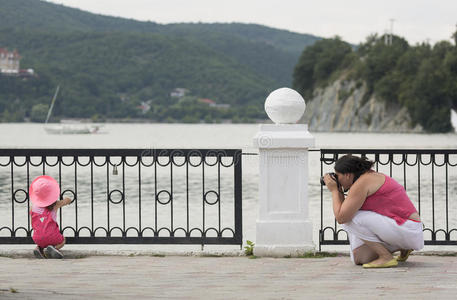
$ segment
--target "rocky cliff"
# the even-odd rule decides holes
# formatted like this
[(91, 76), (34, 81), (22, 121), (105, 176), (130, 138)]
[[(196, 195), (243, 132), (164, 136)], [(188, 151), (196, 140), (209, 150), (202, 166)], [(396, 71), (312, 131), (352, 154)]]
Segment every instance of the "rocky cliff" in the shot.
[(312, 99), (305, 99), (306, 103), (306, 109), (304, 117), (304, 122), (308, 124), (310, 130), (315, 131), (342, 131), (365, 132), (424, 132), (419, 124), (413, 128), (411, 125), (411, 119), (406, 109), (395, 105), (387, 104), (383, 101), (376, 99), (374, 95), (365, 100), (366, 85), (352, 80), (339, 79), (327, 87), (316, 89)]

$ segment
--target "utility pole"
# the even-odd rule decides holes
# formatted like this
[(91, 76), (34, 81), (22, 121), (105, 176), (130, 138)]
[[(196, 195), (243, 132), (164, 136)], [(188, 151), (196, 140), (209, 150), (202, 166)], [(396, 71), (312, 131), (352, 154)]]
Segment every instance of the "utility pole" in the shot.
[(391, 18), (393, 19), (390, 19), (390, 30), (389, 41), (389, 45), (392, 45), (393, 33), (393, 24), (395, 20), (396, 19)]
[(456, 30), (454, 34), (453, 35), (455, 44), (457, 47), (457, 22), (456, 25)]

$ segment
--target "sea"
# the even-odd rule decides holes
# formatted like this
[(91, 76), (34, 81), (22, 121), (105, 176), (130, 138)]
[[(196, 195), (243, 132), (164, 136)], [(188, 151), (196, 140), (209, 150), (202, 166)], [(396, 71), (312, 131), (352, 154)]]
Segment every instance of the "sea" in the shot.
[[(102, 124), (100, 132), (93, 134), (56, 135), (47, 133), (42, 124), (28, 123), (0, 123), (1, 148), (45, 148), (49, 149), (60, 148), (109, 148), (174, 149), (242, 149), (243, 153), (250, 154), (243, 156), (242, 167), (243, 231), (243, 242), (250, 240), (255, 242), (255, 227), (258, 209), (258, 197), (259, 165), (258, 150), (253, 145), (253, 138), (259, 130), (259, 124), (150, 124), (112, 123)], [(441, 134), (378, 133), (328, 132), (309, 132), (315, 137), (315, 145), (310, 150), (329, 149), (457, 149), (457, 133)], [(309, 178), (308, 193), (310, 209), (309, 217), (313, 224), (314, 243), (318, 244), (318, 231), (321, 225), (321, 206), (320, 202), (321, 188), (318, 180), (321, 174), (320, 155), (318, 151), (311, 151), (309, 155)], [(199, 250), (201, 246), (140, 245), (67, 245), (71, 250), (80, 248), (101, 250), (112, 249), (153, 249), (179, 251), (183, 249), (187, 251)], [(448, 217), (451, 228), (457, 228), (457, 182), (457, 171), (449, 174), (449, 204), (450, 213)], [(11, 224), (11, 191), (8, 185), (2, 184), (0, 194), (0, 227)], [(440, 225), (444, 217), (432, 214), (433, 208), (424, 202), (421, 208), (421, 212), (427, 220), (423, 223)], [(417, 197), (417, 193), (421, 193), (421, 197), (426, 198), (428, 194), (423, 190), (427, 183), (422, 183), (422, 188), (417, 189), (418, 182), (410, 184), (412, 198)], [(215, 251), (228, 251), (241, 248), (237, 246), (215, 246), (206, 246)], [(332, 226), (330, 199), (324, 206), (326, 221)], [(112, 211), (111, 220), (112, 226), (122, 223), (122, 214), (117, 214)], [(439, 189), (445, 185), (443, 180), (436, 179), (436, 199), (442, 198)], [(347, 246), (324, 246), (322, 250), (347, 250)], [(7, 180), (9, 169), (0, 168), (0, 180)], [(139, 212), (135, 211), (126, 212), (127, 224), (130, 217), (136, 220)], [(16, 217), (17, 222), (25, 222), (26, 212)], [(393, 173), (401, 182), (402, 168)], [(80, 226), (84, 225), (83, 211), (79, 212)], [(144, 213), (153, 213), (152, 209), (143, 204)], [(422, 172), (423, 178), (428, 178), (430, 172)], [(444, 207), (445, 203), (435, 203), (435, 207)], [(448, 245), (437, 249), (453, 250)], [(73, 215), (68, 208), (69, 219)], [(21, 245), (22, 249), (32, 245)], [(107, 220), (98, 220), (101, 224)], [(146, 217), (143, 225), (147, 226)], [(1, 244), (0, 248), (9, 247)], [(431, 245), (428, 249), (435, 250)], [(84, 209), (82, 202), (80, 209)], [(390, 171), (385, 169), (386, 174)], [(102, 209), (102, 204), (98, 203)]]

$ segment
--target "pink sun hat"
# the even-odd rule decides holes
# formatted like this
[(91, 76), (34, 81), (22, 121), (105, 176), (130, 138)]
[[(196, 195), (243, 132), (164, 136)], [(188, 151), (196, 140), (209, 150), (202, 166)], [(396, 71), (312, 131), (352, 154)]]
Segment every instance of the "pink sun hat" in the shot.
[(57, 201), (60, 196), (60, 190), (59, 185), (56, 180), (52, 177), (46, 175), (42, 175), (34, 179), (30, 186), (29, 191), (29, 197), (33, 204), (39, 207), (46, 207), (52, 204)]

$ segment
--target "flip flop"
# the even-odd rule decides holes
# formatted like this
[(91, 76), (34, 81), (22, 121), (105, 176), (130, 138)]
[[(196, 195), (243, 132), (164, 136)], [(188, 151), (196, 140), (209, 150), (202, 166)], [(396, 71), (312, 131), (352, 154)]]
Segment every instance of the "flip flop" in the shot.
[(406, 261), (413, 250), (412, 249), (408, 249), (410, 250), (407, 250), (405, 255), (404, 256), (400, 254), (399, 256), (395, 257), (398, 262), (404, 262)]
[(394, 257), (393, 259), (385, 263), (381, 264), (377, 264), (369, 263), (363, 264), (363, 268), (385, 268), (396, 267), (398, 264), (397, 260)]

